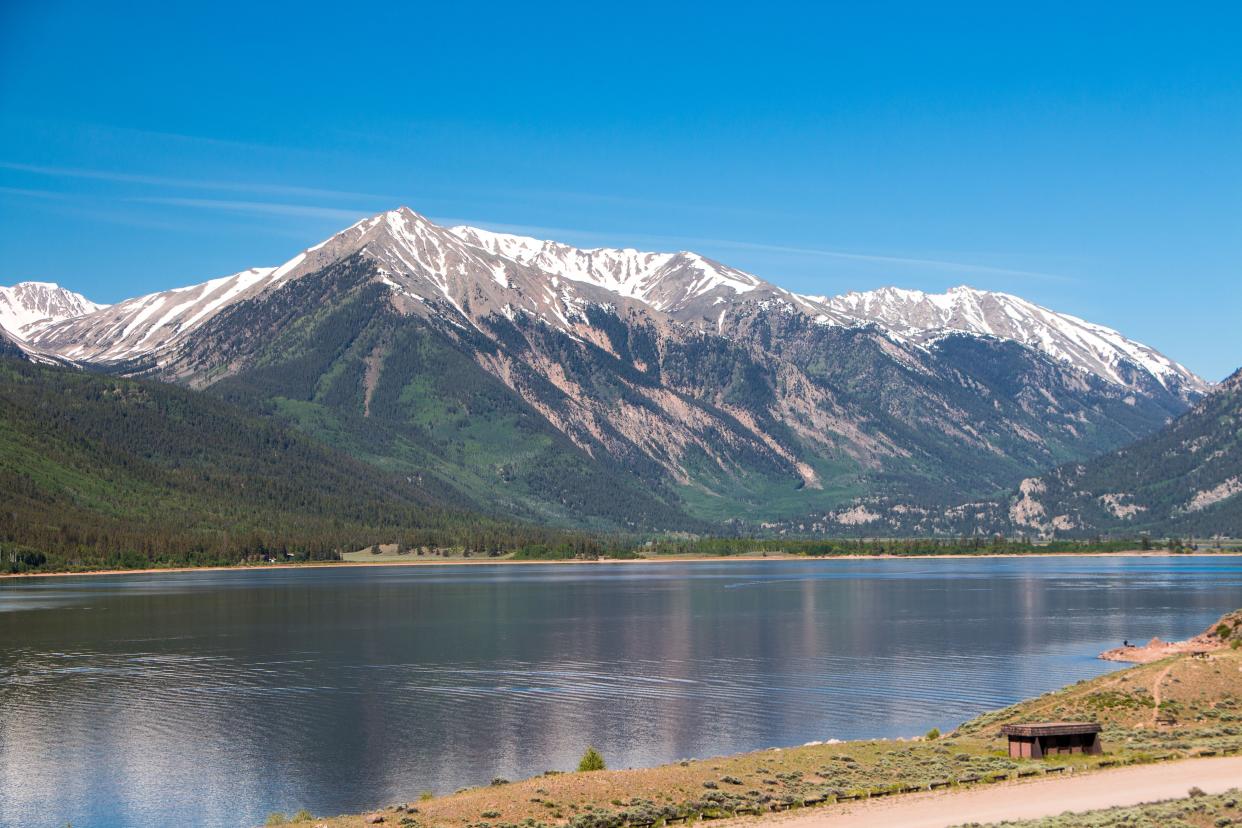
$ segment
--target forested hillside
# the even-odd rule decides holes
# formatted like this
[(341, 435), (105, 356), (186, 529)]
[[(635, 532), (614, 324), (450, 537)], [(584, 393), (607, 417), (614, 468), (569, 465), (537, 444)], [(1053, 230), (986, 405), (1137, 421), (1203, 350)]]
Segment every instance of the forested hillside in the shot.
[(1089, 462), (1064, 466), (1041, 478), (1026, 482), (1009, 512), (1018, 526), (1047, 526), (1067, 532), (1109, 530), (1148, 530), (1156, 534), (1237, 535), (1242, 529), (1242, 370), (1223, 382), (1218, 390), (1163, 430), (1132, 445)]
[(24, 353), (13, 338), (2, 328), (0, 328), (0, 357), (23, 358), (25, 357)]
[(427, 545), (462, 545), (484, 552), (534, 543), (560, 543), (560, 535), (470, 514), (411, 481), (360, 463), (270, 419), (252, 416), (217, 398), (167, 384), (124, 379), (0, 358), (0, 568), (11, 569), (233, 563), (264, 558), (323, 559), (379, 541)]

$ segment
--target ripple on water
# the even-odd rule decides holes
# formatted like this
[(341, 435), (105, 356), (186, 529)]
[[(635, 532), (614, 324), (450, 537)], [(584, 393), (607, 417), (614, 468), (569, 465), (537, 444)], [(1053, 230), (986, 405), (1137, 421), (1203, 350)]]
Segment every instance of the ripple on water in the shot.
[(51, 579), (0, 588), (0, 824), (63, 823), (111, 826), (173, 822), (210, 826), (259, 823), (269, 811), (345, 812), (501, 776), (511, 778), (572, 765), (589, 742), (619, 767), (832, 738), (916, 734), (1115, 667), (1092, 657), (1121, 639), (1192, 634), (1239, 601), (1242, 560), (1210, 559), (726, 562), (694, 566), (447, 568), (440, 570), (303, 570), (179, 574), (144, 578)]

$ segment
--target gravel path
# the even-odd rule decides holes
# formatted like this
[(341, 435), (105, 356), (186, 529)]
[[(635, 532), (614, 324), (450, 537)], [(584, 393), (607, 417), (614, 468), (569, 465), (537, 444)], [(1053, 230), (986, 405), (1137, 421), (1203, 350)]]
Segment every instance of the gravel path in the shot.
[[(1192, 786), (1212, 795), (1242, 786), (1242, 757), (1192, 759), (1105, 770), (1068, 777), (1046, 777), (954, 791), (922, 793), (805, 810), (766, 818), (764, 822), (780, 828), (946, 828), (964, 823), (992, 823), (1007, 820), (1037, 818), (1185, 797)], [(737, 820), (736, 826), (748, 824)]]

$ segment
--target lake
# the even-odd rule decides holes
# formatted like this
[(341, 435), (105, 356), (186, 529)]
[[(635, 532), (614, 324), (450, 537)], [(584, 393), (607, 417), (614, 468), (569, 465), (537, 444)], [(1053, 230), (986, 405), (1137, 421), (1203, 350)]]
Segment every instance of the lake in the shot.
[(209, 826), (256, 825), (271, 811), (355, 812), (490, 781), (573, 767), (587, 745), (597, 745), (611, 767), (637, 766), (836, 738), (912, 736), (1117, 667), (1094, 657), (1125, 639), (1186, 638), (1242, 602), (1242, 557), (1092, 558), (1047, 557), (1019, 559), (745, 561), (579, 565), (500, 565), (262, 570), (0, 580), (0, 824), (99, 827), (172, 823)]

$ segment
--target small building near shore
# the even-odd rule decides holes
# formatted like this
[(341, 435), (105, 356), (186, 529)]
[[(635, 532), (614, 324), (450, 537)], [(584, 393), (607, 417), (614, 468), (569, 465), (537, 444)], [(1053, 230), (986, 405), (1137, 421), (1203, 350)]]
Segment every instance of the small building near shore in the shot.
[(1102, 729), (1098, 723), (1082, 722), (1051, 722), (1003, 725), (1000, 732), (1008, 737), (1009, 754), (1011, 758), (1024, 758), (1039, 759), (1050, 755), (1077, 754), (1099, 755), (1103, 752), (1099, 735)]

